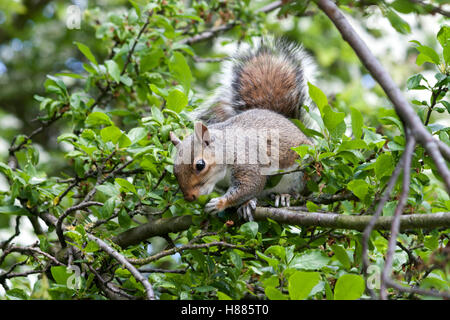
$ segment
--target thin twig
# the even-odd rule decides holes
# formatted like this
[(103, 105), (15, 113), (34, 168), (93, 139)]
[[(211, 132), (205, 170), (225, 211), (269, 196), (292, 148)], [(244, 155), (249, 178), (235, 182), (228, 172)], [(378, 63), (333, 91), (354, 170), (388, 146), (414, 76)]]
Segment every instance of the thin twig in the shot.
[(444, 16), (449, 17), (450, 17), (450, 12), (443, 9), (439, 6), (433, 6), (433, 5), (429, 3), (425, 3), (424, 1), (420, 0), (409, 0), (412, 2), (420, 5), (426, 9), (426, 10), (430, 9), (432, 9), (428, 12), (432, 14), (438, 13)]
[[(180, 43), (185, 44), (191, 45), (195, 43), (203, 41), (208, 40), (214, 37), (218, 34), (230, 30), (238, 24), (238, 21), (234, 21), (224, 25), (218, 26), (202, 32), (192, 37), (183, 39)], [(279, 8), (283, 5), (283, 1), (275, 1), (255, 11), (255, 13), (267, 13)]]
[(148, 14), (146, 22), (144, 24), (141, 28), (136, 38), (135, 39), (133, 44), (127, 55), (126, 61), (120, 75), (123, 75), (126, 71), (126, 69), (128, 65), (131, 61), (131, 58), (133, 54), (137, 44), (143, 33), (144, 33), (150, 22), (150, 18), (151, 18), (153, 14), (153, 10), (151, 10)]
[(392, 288), (393, 288), (398, 291), (414, 294), (417, 294), (427, 296), (431, 296), (443, 298), (448, 299), (450, 299), (450, 292), (443, 292), (435, 290), (427, 290), (415, 287), (405, 287), (401, 285), (400, 285), (393, 281), (388, 279), (386, 285)]
[(146, 293), (147, 299), (154, 300), (155, 298), (152, 286), (151, 285), (148, 280), (122, 255), (105, 242), (102, 240), (88, 233), (87, 236), (90, 240), (96, 242), (102, 250), (109, 254), (112, 257), (121, 263), (134, 277), (138, 281), (143, 285)]
[(9, 238), (0, 244), (0, 249), (4, 250), (9, 244), (12, 240), (20, 234), (20, 222), (21, 216), (17, 216), (16, 219), (15, 233)]
[(172, 270), (157, 268), (142, 268), (137, 270), (140, 272), (145, 273), (167, 273), (180, 274), (184, 274), (186, 273), (186, 269), (178, 269)]
[(167, 250), (162, 251), (156, 254), (146, 258), (138, 259), (128, 259), (129, 262), (136, 265), (143, 265), (160, 259), (166, 256), (172, 255), (186, 250), (208, 248), (216, 246), (222, 247), (233, 248), (246, 251), (246, 248), (241, 248), (240, 246), (220, 241), (218, 242), (214, 242), (199, 244), (189, 244)]
[(386, 285), (390, 278), (390, 275), (392, 271), (393, 259), (395, 252), (400, 225), (400, 219), (407, 201), (410, 187), (410, 174), (411, 162), (415, 145), (415, 139), (411, 134), (410, 136), (408, 128), (405, 132), (407, 139), (404, 155), (404, 163), (402, 187), (402, 191), (396, 208), (394, 214), (393, 222), (392, 222), (390, 238), (388, 244), (388, 248), (385, 262), (381, 277), (380, 295), (381, 299), (385, 300), (387, 299), (386, 290)]
[(54, 257), (47, 253), (37, 248), (31, 247), (10, 246), (9, 248), (5, 249), (3, 254), (0, 258), (0, 264), (2, 263), (7, 254), (14, 252), (18, 252), (24, 254), (35, 254), (42, 255), (53, 262), (54, 264), (64, 266), (64, 263), (63, 263), (59, 261)]
[(67, 246), (66, 242), (64, 238), (62, 225), (65, 218), (71, 213), (78, 210), (84, 209), (90, 206), (103, 206), (103, 203), (92, 201), (83, 202), (85, 201), (82, 202), (69, 208), (59, 217), (57, 222), (56, 225), (56, 232), (59, 240), (63, 248)]

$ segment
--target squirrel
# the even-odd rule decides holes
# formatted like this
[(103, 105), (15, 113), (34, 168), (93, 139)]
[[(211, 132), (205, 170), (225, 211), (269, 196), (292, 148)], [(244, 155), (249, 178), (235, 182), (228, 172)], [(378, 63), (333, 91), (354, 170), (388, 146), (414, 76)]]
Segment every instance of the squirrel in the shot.
[(282, 170), (287, 171), (297, 167), (296, 161), (300, 156), (290, 148), (305, 144), (312, 146), (312, 142), (289, 118), (304, 120), (304, 111), (302, 107), (309, 100), (305, 71), (311, 64), (311, 59), (300, 45), (281, 39), (265, 38), (257, 46), (235, 54), (226, 68), (224, 80), (214, 96), (202, 106), (193, 112), (195, 121), (193, 133), (182, 141), (171, 131), (170, 138), (176, 148), (176, 152), (173, 170), (185, 199), (192, 202), (202, 195), (210, 194), (216, 185), (228, 188), (223, 196), (211, 199), (205, 206), (206, 213), (217, 213), (229, 207), (238, 207), (238, 215), (246, 220), (253, 221), (253, 213), (256, 208), (257, 200), (275, 194), (275, 206), (290, 206), (290, 196), (298, 194), (304, 187), (303, 173), (298, 171), (282, 175), (281, 179), (275, 187), (265, 188), (269, 176)]

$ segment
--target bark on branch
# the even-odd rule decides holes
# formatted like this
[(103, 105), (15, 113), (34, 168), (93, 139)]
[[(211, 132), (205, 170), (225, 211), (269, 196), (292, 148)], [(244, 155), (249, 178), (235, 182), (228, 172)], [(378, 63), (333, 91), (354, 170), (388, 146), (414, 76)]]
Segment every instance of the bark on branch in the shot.
[(170, 218), (164, 218), (154, 221), (152, 221), (134, 228), (132, 228), (118, 235), (111, 240), (120, 246), (120, 247), (125, 248), (129, 246), (135, 245), (151, 237), (165, 235), (169, 233), (178, 232), (188, 229), (192, 223), (192, 218), (190, 215), (182, 216)]
[[(318, 226), (336, 229), (350, 229), (363, 231), (373, 217), (369, 216), (358, 216), (329, 213), (316, 213), (279, 208), (257, 207), (254, 216), (255, 220), (263, 220), (269, 218), (280, 223), (290, 224), (304, 226)], [(401, 216), (400, 221), (400, 230), (424, 228), (450, 227), (450, 211), (430, 214), (414, 214)], [(393, 217), (380, 217), (374, 225), (374, 229), (381, 230), (390, 230), (393, 219)]]

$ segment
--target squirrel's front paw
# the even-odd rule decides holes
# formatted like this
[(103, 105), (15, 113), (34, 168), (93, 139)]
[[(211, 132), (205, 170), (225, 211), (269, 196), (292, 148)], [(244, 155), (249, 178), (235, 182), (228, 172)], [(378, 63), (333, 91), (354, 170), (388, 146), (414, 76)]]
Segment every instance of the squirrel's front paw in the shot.
[(215, 214), (226, 209), (226, 202), (227, 204), (226, 198), (222, 197), (217, 197), (219, 198), (214, 198), (209, 201), (205, 206), (204, 208), (205, 212), (211, 214)]
[(254, 198), (244, 203), (238, 208), (237, 212), (239, 217), (240, 217), (247, 221), (254, 221), (253, 214), (256, 208), (257, 200), (258, 199)]
[(291, 195), (289, 194), (273, 194), (271, 198), (275, 200), (275, 207), (280, 207), (280, 205), (283, 207), (290, 207), (290, 203)]

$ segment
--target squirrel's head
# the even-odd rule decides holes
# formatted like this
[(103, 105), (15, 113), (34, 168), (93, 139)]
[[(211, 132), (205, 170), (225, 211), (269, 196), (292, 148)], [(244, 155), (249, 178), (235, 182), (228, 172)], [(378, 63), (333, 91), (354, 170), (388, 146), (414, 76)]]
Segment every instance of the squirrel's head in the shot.
[(174, 172), (184, 197), (188, 201), (194, 201), (201, 195), (205, 195), (212, 192), (216, 183), (224, 178), (225, 171), (222, 165), (216, 163), (214, 153), (214, 138), (206, 126), (200, 122), (196, 122), (194, 128), (194, 133), (181, 141), (176, 136), (173, 132), (170, 132), (170, 138), (177, 150), (174, 163)]

